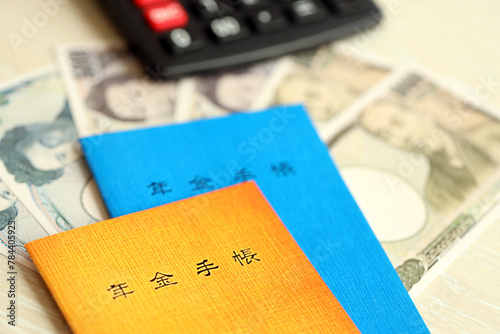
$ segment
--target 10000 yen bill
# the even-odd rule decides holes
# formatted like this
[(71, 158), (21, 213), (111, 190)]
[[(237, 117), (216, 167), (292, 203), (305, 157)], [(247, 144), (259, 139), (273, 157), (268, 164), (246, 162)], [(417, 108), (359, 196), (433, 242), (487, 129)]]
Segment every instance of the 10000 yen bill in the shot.
[(36, 268), (24, 246), (25, 244), (34, 240), (48, 236), (48, 234), (40, 225), (26, 208), (7, 187), (1, 180), (0, 182), (0, 253), (6, 256), (13, 255), (14, 261), (36, 271)]
[(49, 234), (52, 234), (105, 219), (107, 214), (92, 176), (83, 158), (63, 87), (58, 73), (52, 67), (29, 75), (5, 86), (0, 91), (0, 177), (15, 195), (26, 207)]
[(261, 101), (259, 105), (267, 107), (275, 105), (300, 103), (304, 104), (317, 128), (321, 128), (334, 121), (345, 108), (368, 90), (375, 86), (383, 78), (387, 75), (391, 66), (386, 62), (373, 55), (360, 55), (355, 50), (343, 44), (337, 45), (330, 44), (314, 49), (295, 54), (291, 58), (292, 65), (287, 67), (285, 73), (280, 75), (281, 81), (271, 87)]
[(238, 68), (234, 70), (222, 71), (214, 74), (202, 75), (184, 79), (182, 84), (191, 92), (189, 95), (189, 104), (186, 108), (178, 110), (179, 119), (187, 121), (204, 118), (210, 118), (228, 115), (235, 112), (246, 112), (264, 108), (268, 106), (264, 101), (269, 101), (268, 96), (274, 89), (277, 83), (279, 83), (292, 65), (292, 63), (288, 57), (284, 57), (279, 59), (275, 59), (257, 63), (250, 66)]
[(383, 78), (389, 71), (389, 64), (372, 55), (359, 55), (351, 48), (345, 45), (339, 46), (327, 45), (293, 55), (258, 63), (242, 68), (183, 79), (181, 85), (189, 98), (189, 102), (176, 110), (177, 120), (183, 121), (224, 116), (235, 112), (250, 111), (267, 108), (274, 105), (285, 104), (304, 103), (318, 128), (332, 121), (340, 111)]
[(176, 112), (178, 108), (185, 109), (182, 103), (187, 103), (191, 98), (177, 81), (160, 81), (155, 79), (155, 73), (156, 69), (144, 68), (130, 51), (120, 44), (114, 43), (93, 43), (58, 47), (58, 56), (63, 78), (68, 92), (70, 105), (78, 133), (80, 137), (122, 130), (132, 129), (161, 124), (176, 122)]
[(494, 117), (492, 111), (469, 102), (445, 87), (438, 79), (415, 65), (408, 65), (401, 68), (373, 90), (348, 108), (335, 124), (324, 130), (333, 156), (343, 177), (408, 290), (417, 294), (440, 271), (453, 255), (458, 252), (481, 223), (483, 219), (500, 201), (500, 121)]

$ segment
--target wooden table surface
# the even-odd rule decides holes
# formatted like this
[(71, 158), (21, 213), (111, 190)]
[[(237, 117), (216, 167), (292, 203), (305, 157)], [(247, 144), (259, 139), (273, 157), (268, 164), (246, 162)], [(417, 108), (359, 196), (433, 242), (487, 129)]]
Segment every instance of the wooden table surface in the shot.
[[(382, 25), (368, 34), (356, 36), (348, 41), (351, 45), (377, 54), (395, 62), (413, 58), (435, 72), (463, 82), (472, 88), (479, 87), (485, 79), (494, 83), (483, 102), (500, 107), (500, 2), (493, 0), (460, 1), (442, 0), (377, 0), (385, 12), (385, 19)], [(492, 223), (421, 293), (413, 299), (432, 333), (500, 333), (500, 217)], [(57, 43), (69, 43), (99, 39), (117, 38), (118, 34), (94, 1), (42, 0), (3, 0), (0, 27), (0, 80), (8, 79), (53, 62), (53, 45)], [(0, 320), (0, 333), (70, 333), (69, 329), (55, 303), (39, 275), (19, 265), (17, 286), (18, 300), (17, 328), (7, 326), (7, 319)], [(43, 10), (42, 4), (52, 3), (52, 15), (47, 23), (18, 45), (13, 45), (8, 38), (13, 34), (21, 35), (24, 22)], [(7, 258), (0, 256), (0, 267), (3, 274), (0, 280), (0, 304), (3, 310), (8, 304), (6, 275), (7, 269)]]

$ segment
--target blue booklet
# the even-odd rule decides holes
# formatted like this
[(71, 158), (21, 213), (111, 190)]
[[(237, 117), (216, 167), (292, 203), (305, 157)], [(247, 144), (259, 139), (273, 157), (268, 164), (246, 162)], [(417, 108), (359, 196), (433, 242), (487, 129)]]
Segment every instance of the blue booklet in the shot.
[[(93, 136), (81, 139), (86, 157), (111, 216), (115, 217), (150, 208), (249, 180), (255, 180), (270, 203), (320, 275), (362, 333), (428, 333), (426, 326), (379, 243), (342, 180), (325, 146), (321, 141), (302, 106), (278, 107), (260, 113), (240, 114), (224, 118), (199, 121), (190, 123)], [(290, 262), (290, 276), (300, 275)], [(203, 205), (189, 210), (204, 210)]]

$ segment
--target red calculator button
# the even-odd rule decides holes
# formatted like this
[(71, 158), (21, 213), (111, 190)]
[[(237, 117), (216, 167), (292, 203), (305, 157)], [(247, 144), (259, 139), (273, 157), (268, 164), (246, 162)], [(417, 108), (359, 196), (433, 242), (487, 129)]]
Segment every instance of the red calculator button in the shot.
[(183, 7), (180, 2), (173, 0), (175, 1), (169, 1), (161, 4), (148, 7), (144, 10), (144, 14), (150, 26), (154, 31), (159, 32), (185, 27), (189, 21), (189, 17), (186, 11)]
[(164, 0), (133, 0), (134, 4), (138, 7), (143, 7), (164, 2)]

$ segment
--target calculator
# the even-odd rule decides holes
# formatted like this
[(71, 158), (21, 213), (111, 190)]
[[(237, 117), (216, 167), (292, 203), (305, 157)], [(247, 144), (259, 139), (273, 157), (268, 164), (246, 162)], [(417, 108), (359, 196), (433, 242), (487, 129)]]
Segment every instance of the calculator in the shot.
[(102, 5), (124, 36), (131, 48), (143, 62), (147, 72), (156, 77), (166, 79), (191, 74), (231, 67), (306, 49), (368, 29), (376, 25), (381, 19), (381, 12), (371, 0), (98, 0)]

